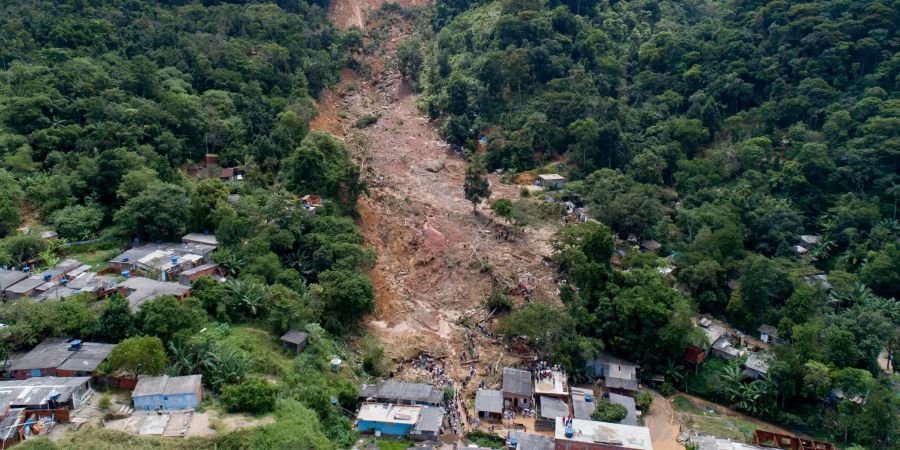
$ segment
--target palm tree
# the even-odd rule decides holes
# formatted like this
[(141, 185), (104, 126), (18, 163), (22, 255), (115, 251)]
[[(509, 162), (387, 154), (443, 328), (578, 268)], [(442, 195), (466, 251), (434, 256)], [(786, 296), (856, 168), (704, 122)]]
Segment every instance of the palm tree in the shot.
[(246, 282), (239, 280), (231, 279), (225, 282), (225, 287), (228, 294), (232, 299), (233, 303), (237, 305), (252, 317), (256, 317), (263, 302), (265, 297), (266, 291), (264, 286), (250, 282)]
[(220, 265), (226, 271), (228, 275), (235, 276), (242, 270), (245, 265), (245, 262), (239, 254), (230, 249), (225, 247), (222, 247), (212, 254), (212, 259)]
[(670, 359), (664, 369), (664, 376), (674, 385), (681, 385), (684, 391), (687, 392), (686, 379), (684, 371), (684, 367), (680, 365), (676, 365), (675, 361)]

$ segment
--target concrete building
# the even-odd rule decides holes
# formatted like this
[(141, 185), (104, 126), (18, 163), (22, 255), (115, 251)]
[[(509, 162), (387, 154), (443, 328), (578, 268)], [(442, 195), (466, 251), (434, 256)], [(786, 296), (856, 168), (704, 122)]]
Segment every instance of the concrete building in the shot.
[(527, 371), (511, 368), (504, 368), (503, 373), (501, 391), (503, 395), (505, 409), (531, 408), (533, 403), (532, 399), (534, 394), (531, 373)]
[(166, 295), (171, 295), (177, 298), (179, 301), (188, 296), (190, 292), (190, 287), (175, 283), (163, 282), (141, 277), (130, 277), (118, 285), (119, 293), (125, 297), (129, 304), (130, 309), (135, 313), (145, 303), (156, 298)]
[(190, 233), (182, 237), (182, 242), (185, 244), (200, 244), (204, 245), (217, 246), (218, 242), (216, 236), (211, 234), (205, 233)]
[(479, 418), (487, 420), (502, 420), (503, 406), (503, 394), (498, 390), (479, 389), (476, 393), (474, 408)]
[(202, 375), (195, 375), (172, 377), (165, 375), (156, 377), (140, 377), (136, 386), (132, 393), (132, 398), (135, 410), (176, 410), (195, 409), (202, 401)]
[(537, 396), (538, 411), (535, 418), (535, 429), (539, 431), (553, 431), (555, 427), (556, 418), (570, 416), (569, 406), (566, 402), (555, 397), (545, 396)]
[(282, 344), (284, 349), (295, 353), (299, 353), (303, 351), (306, 345), (309, 334), (308, 333), (295, 330), (290, 330), (281, 337)]
[(440, 437), (445, 415), (444, 408), (440, 407), (427, 406), (423, 406), (418, 421), (409, 434), (410, 438), (416, 440), (436, 440)]
[(614, 450), (621, 449), (644, 450), (653, 450), (649, 428), (634, 426), (575, 419), (558, 418), (556, 423), (554, 439), (555, 443), (554, 450)]
[(214, 245), (197, 243), (161, 243), (137, 245), (110, 260), (110, 267), (120, 273), (128, 272), (131, 276), (141, 274), (160, 281), (177, 280), (180, 273), (209, 262), (208, 255), (218, 247)]
[(765, 378), (768, 375), (769, 363), (771, 359), (771, 354), (761, 351), (759, 352), (755, 352), (750, 354), (745, 362), (745, 375), (750, 378), (757, 379)]
[(569, 390), (567, 382), (567, 377), (565, 372), (559, 368), (552, 368), (538, 371), (534, 384), (534, 396), (550, 396), (565, 400), (569, 395)]
[[(50, 376), (30, 378), (23, 380), (14, 380), (0, 381), (0, 405), (8, 405), (12, 408), (23, 408), (27, 410), (36, 410), (40, 409), (58, 412), (62, 410), (66, 411), (78, 408), (85, 404), (92, 393), (90, 381), (91, 377), (57, 377)], [(68, 421), (68, 414), (64, 412), (64, 417), (56, 420)]]
[(609, 354), (603, 354), (598, 358), (588, 362), (588, 368), (593, 371), (594, 375), (598, 377), (604, 378), (606, 388), (612, 391), (627, 394), (635, 392), (639, 389), (639, 379), (638, 374), (640, 366), (636, 364)]
[(359, 391), (359, 398), (364, 401), (387, 403), (392, 403), (402, 405), (417, 405), (442, 406), (444, 402), (444, 392), (441, 390), (429, 384), (400, 382), (388, 380), (369, 385), (363, 384)]
[(65, 377), (94, 376), (97, 368), (109, 355), (115, 346), (114, 344), (86, 343), (79, 340), (68, 340), (60, 338), (52, 338), (46, 340), (24, 355), (20, 357), (13, 359), (7, 371), (8, 377), (22, 380), (34, 377), (43, 377), (52, 376)]
[(508, 436), (507, 441), (507, 450), (554, 450), (554, 437), (541, 435), (519, 431), (511, 431)]
[(577, 388), (573, 387), (571, 390), (573, 413), (574, 418), (584, 420), (591, 420), (591, 415), (596, 409), (596, 403), (593, 391), (589, 389)]
[(542, 174), (537, 177), (536, 184), (542, 187), (548, 191), (553, 191), (562, 189), (566, 183), (566, 179), (560, 175), (556, 174)]
[(222, 276), (219, 264), (215, 263), (207, 263), (184, 271), (179, 274), (179, 284), (186, 286), (190, 286), (199, 278), (203, 276), (216, 277)]
[(379, 436), (408, 436), (419, 421), (423, 408), (422, 406), (412, 406), (376, 403), (365, 403), (361, 407), (356, 417), (356, 428), (359, 433), (370, 433)]

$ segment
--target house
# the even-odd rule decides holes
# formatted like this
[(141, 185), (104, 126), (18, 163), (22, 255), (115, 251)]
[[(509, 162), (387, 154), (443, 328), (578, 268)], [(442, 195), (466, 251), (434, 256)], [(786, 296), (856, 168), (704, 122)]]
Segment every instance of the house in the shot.
[(556, 450), (614, 450), (618, 449), (653, 450), (649, 428), (634, 426), (568, 418), (559, 418), (556, 423), (554, 439)]
[(755, 379), (765, 378), (767, 375), (771, 359), (771, 355), (766, 352), (755, 352), (750, 354), (745, 362), (745, 376)]
[(22, 380), (34, 377), (64, 377), (95, 376), (97, 368), (110, 354), (115, 345), (98, 343), (84, 342), (77, 340), (68, 340), (60, 338), (51, 338), (42, 342), (26, 354), (12, 360), (6, 374), (11, 378)]
[(179, 274), (179, 284), (186, 286), (190, 286), (198, 279), (203, 276), (216, 277), (221, 276), (220, 266), (216, 263), (207, 263), (184, 271)]
[(45, 283), (44, 279), (39, 276), (31, 276), (21, 280), (12, 285), (5, 288), (3, 292), (4, 296), (9, 299), (15, 299), (24, 297), (28, 297), (36, 293), (37, 288)]
[(560, 175), (556, 174), (542, 174), (538, 176), (535, 184), (543, 188), (547, 191), (554, 191), (562, 189), (566, 183), (566, 179)]
[(415, 440), (436, 440), (440, 437), (441, 431), (444, 421), (444, 408), (440, 407), (427, 406), (423, 406), (418, 421), (408, 436)]
[(763, 324), (757, 330), (760, 334), (760, 340), (768, 344), (781, 345), (785, 344), (785, 340), (780, 338), (778, 334), (778, 330), (774, 326)]
[(25, 422), (25, 408), (12, 408), (7, 404), (0, 405), (0, 448), (6, 449), (16, 444), (25, 438), (26, 431)]
[(299, 353), (303, 351), (306, 345), (309, 334), (308, 333), (295, 330), (290, 330), (281, 337), (281, 339), (284, 350), (290, 351), (294, 353)]
[(763, 448), (758, 446), (742, 443), (728, 439), (717, 438), (711, 435), (694, 433), (689, 436), (688, 441), (692, 446), (698, 450), (763, 450)]
[(734, 360), (744, 355), (746, 351), (735, 347), (731, 341), (723, 338), (713, 344), (712, 349), (712, 354), (721, 358), (728, 360)]
[(322, 200), (321, 196), (317, 195), (307, 194), (300, 198), (303, 203), (303, 207), (305, 212), (310, 215), (314, 215), (317, 208), (322, 207)]
[(507, 450), (554, 450), (554, 441), (553, 437), (518, 431), (512, 431), (508, 433), (507, 442)]
[(205, 233), (189, 233), (182, 237), (182, 243), (187, 244), (196, 244), (213, 246), (217, 246), (218, 244), (216, 236), (211, 234)]
[(531, 408), (533, 388), (531, 373), (527, 371), (511, 368), (504, 368), (502, 380), (502, 386), (501, 391), (503, 395), (505, 409)]
[(625, 418), (618, 423), (625, 425), (638, 426), (638, 412), (634, 398), (609, 392), (609, 402), (613, 404), (617, 404), (626, 408), (627, 414)]
[(190, 287), (175, 283), (164, 282), (141, 277), (131, 277), (118, 285), (118, 292), (125, 297), (129, 304), (130, 309), (135, 312), (145, 303), (156, 298), (166, 295), (171, 295), (175, 297), (180, 301), (189, 295), (190, 291)]
[(381, 381), (376, 384), (366, 385), (362, 385), (359, 391), (359, 398), (366, 401), (385, 403), (393, 403), (401, 405), (417, 405), (442, 406), (444, 402), (444, 392), (441, 390), (429, 384), (391, 381)]
[(5, 292), (6, 288), (10, 287), (19, 282), (27, 278), (28, 274), (24, 272), (15, 270), (0, 270), (0, 293)]
[(698, 343), (688, 345), (685, 351), (684, 360), (694, 364), (700, 364), (704, 362), (706, 357), (712, 352), (719, 341), (728, 341), (731, 334), (728, 329), (720, 325), (705, 317), (700, 317), (696, 322), (696, 326), (705, 334), (707, 343), (703, 346)]
[(376, 403), (365, 403), (361, 407), (356, 417), (356, 428), (359, 433), (371, 433), (377, 436), (397, 436), (404, 437), (410, 434), (419, 421), (423, 408), (422, 406), (416, 406)]
[(176, 278), (179, 273), (210, 262), (209, 254), (216, 249), (217, 245), (188, 242), (182, 243), (172, 243), (146, 244), (133, 247), (110, 260), (110, 267), (126, 276), (141, 273), (149, 277), (163, 281)]
[(535, 420), (535, 429), (539, 431), (551, 431), (555, 429), (555, 425), (557, 418), (570, 416), (569, 406), (566, 402), (555, 397), (545, 396), (537, 396), (538, 410)]
[(654, 252), (659, 250), (663, 245), (657, 241), (653, 240), (645, 240), (641, 242), (640, 246), (643, 251), (649, 251)]
[(537, 397), (542, 395), (565, 399), (569, 396), (566, 373), (559, 367), (544, 369), (537, 371), (534, 387), (534, 393)]
[(571, 390), (573, 413), (574, 418), (584, 420), (590, 420), (593, 413), (596, 409), (596, 405), (594, 393), (591, 389), (575, 388), (574, 386)]
[(476, 393), (474, 407), (479, 418), (487, 420), (501, 420), (503, 411), (503, 394), (498, 390), (479, 389)]
[(12, 380), (0, 381), (0, 405), (7, 405), (11, 408), (23, 408), (27, 411), (42, 410), (55, 416), (56, 420), (65, 422), (69, 420), (69, 411), (78, 408), (87, 403), (88, 399), (92, 393), (90, 377), (60, 377), (49, 376), (45, 377), (37, 377), (21, 380)]
[(756, 429), (754, 435), (754, 442), (759, 446), (765, 448), (778, 448), (786, 450), (834, 450), (834, 445), (828, 442), (816, 441), (808, 439), (799, 438), (795, 436), (764, 430)]
[(135, 410), (174, 410), (195, 409), (202, 401), (202, 375), (194, 375), (174, 377), (164, 376), (139, 377), (136, 387), (131, 393)]
[(588, 369), (593, 371), (594, 375), (598, 377), (604, 378), (605, 387), (611, 391), (627, 394), (632, 394), (639, 389), (639, 380), (638, 373), (640, 366), (636, 364), (609, 354), (603, 354), (598, 358), (588, 362)]

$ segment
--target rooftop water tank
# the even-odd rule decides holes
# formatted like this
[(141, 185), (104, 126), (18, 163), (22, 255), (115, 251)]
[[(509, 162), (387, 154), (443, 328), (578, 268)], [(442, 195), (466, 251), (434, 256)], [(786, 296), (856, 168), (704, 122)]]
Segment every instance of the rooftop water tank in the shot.
[(178, 258), (177, 256), (172, 256), (171, 259), (171, 263), (173, 264), (177, 264)]
[(71, 340), (69, 349), (73, 351), (75, 351), (79, 350), (82, 346), (82, 341), (77, 339), (72, 341)]
[(43, 280), (46, 282), (51, 280), (52, 276), (50, 273), (44, 273), (43, 276)]
[(127, 262), (129, 261), (129, 257), (128, 256), (124, 256), (122, 259), (123, 262)]
[(574, 436), (574, 430), (571, 426), (567, 426), (565, 429), (565, 434), (566, 438), (573, 438)]
[(126, 271), (121, 272), (121, 275), (126, 278), (129, 278), (130, 273), (131, 272), (126, 270)]

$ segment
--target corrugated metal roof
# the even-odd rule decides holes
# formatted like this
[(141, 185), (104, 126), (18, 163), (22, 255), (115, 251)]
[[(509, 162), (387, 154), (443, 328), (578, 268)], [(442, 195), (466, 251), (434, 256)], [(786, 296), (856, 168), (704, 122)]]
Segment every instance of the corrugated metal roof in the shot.
[(422, 403), (433, 404), (439, 404), (443, 402), (443, 392), (431, 385), (422, 383), (412, 383), (393, 381), (382, 381), (373, 387), (364, 385), (360, 391), (368, 394), (363, 398), (373, 398), (386, 401)]
[(309, 335), (308, 333), (295, 330), (291, 330), (280, 337), (282, 341), (284, 341), (299, 345), (305, 343)]
[(527, 371), (511, 368), (504, 368), (503, 374), (502, 391), (505, 394), (509, 394), (525, 396), (531, 396), (533, 393), (533, 387), (531, 373)]
[(93, 371), (106, 358), (115, 346), (115, 344), (83, 343), (78, 351), (69, 350), (70, 346), (66, 339), (58, 338), (52, 338), (44, 341), (26, 354), (12, 362), (9, 370), (29, 370), (34, 369), (57, 368), (65, 370)]
[(422, 408), (417, 424), (414, 429), (418, 432), (434, 433), (438, 433), (443, 423), (444, 411), (442, 407), (428, 407), (426, 406)]
[(569, 416), (569, 409), (567, 403), (554, 397), (544, 396), (539, 397), (540, 405), (540, 417), (548, 419), (554, 419), (558, 417)]
[(39, 406), (45, 404), (54, 393), (59, 395), (58, 401), (65, 402), (69, 400), (77, 389), (88, 384), (91, 378), (87, 377), (35, 377), (23, 380), (16, 380), (0, 381), (0, 403), (9, 403), (12, 407), (25, 406)]
[(174, 395), (195, 393), (202, 383), (202, 375), (194, 375), (174, 377), (164, 376), (145, 376), (139, 377), (137, 384), (132, 392), (132, 398), (136, 397), (154, 395)]
[(502, 393), (497, 390), (493, 390), (481, 389), (476, 392), (475, 403), (475, 408), (476, 412), (502, 413), (503, 409), (503, 402)]

